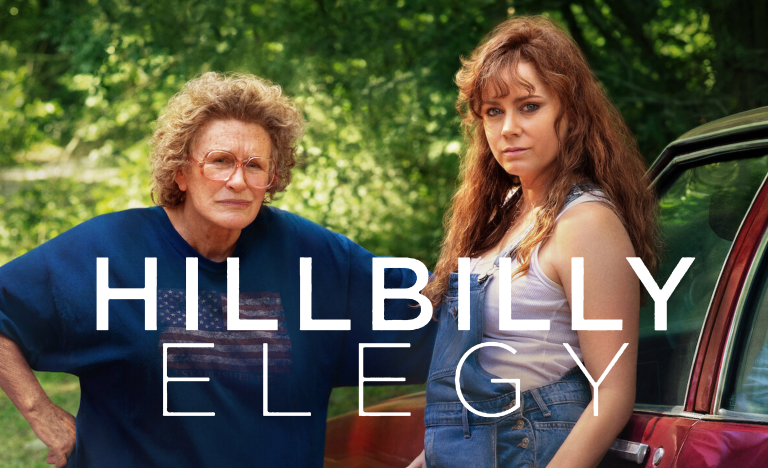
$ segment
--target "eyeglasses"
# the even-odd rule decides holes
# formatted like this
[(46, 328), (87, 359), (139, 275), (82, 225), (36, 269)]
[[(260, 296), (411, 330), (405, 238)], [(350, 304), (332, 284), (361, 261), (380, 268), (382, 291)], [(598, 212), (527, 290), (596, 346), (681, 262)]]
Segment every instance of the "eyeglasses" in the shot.
[(252, 157), (242, 162), (237, 159), (234, 154), (221, 150), (212, 150), (204, 157), (202, 161), (195, 161), (200, 168), (202, 176), (213, 181), (228, 181), (234, 174), (238, 168), (243, 168), (244, 179), (247, 185), (253, 188), (268, 188), (274, 184), (276, 168), (273, 160), (269, 158), (257, 157)]

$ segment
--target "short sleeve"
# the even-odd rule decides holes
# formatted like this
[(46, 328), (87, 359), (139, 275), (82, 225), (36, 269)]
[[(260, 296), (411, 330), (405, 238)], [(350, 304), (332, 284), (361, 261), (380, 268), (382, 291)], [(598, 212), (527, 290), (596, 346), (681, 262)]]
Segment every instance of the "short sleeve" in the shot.
[(20, 347), (31, 367), (36, 370), (49, 371), (63, 371), (66, 367), (63, 363), (66, 358), (66, 351), (63, 345), (63, 326), (56, 308), (52, 285), (43, 247), (39, 247), (1, 267), (0, 268), (0, 333), (13, 340)]
[[(373, 255), (349, 240), (350, 264), (347, 305), (352, 329), (347, 335), (336, 386), (356, 386), (359, 381), (359, 343), (407, 343), (411, 346), (407, 348), (366, 348), (364, 358), (364, 377), (406, 377), (405, 384), (423, 383), (426, 379), (429, 368), (437, 327), (437, 323), (433, 320), (420, 329), (404, 331), (372, 330), (372, 263)], [(413, 319), (419, 316), (421, 309), (415, 301), (401, 299), (392, 299), (385, 302), (385, 319), (390, 320), (400, 320)], [(385, 288), (407, 288), (416, 284), (416, 274), (411, 269), (385, 269)]]

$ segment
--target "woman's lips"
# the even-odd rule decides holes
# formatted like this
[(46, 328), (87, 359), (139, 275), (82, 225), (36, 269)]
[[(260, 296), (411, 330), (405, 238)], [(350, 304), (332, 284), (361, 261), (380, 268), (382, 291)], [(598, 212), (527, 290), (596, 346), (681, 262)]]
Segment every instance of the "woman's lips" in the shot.
[(515, 156), (520, 154), (528, 149), (529, 148), (515, 147), (508, 147), (503, 150), (503, 154), (509, 156)]
[(251, 201), (246, 200), (234, 199), (224, 199), (226, 200), (221, 200), (217, 202), (219, 203), (227, 206), (238, 207), (246, 207), (250, 205)]

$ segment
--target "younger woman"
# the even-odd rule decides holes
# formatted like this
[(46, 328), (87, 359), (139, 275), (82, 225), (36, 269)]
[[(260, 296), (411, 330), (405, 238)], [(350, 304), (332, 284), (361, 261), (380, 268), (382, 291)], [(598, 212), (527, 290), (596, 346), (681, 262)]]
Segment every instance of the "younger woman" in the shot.
[[(635, 391), (640, 284), (626, 257), (639, 257), (650, 270), (654, 267), (655, 200), (643, 180), (644, 164), (628, 128), (594, 76), (577, 46), (564, 32), (544, 17), (512, 18), (495, 29), (464, 63), (456, 78), (460, 91), (458, 102), (468, 140), (461, 183), (447, 218), (447, 232), (433, 280), (423, 292), (437, 307), (440, 324), (427, 387), (425, 450), (410, 467), (595, 467), (632, 413)], [(458, 258), (471, 257), (469, 281), (469, 330), (460, 325)], [(571, 319), (582, 303), (585, 320), (609, 320), (611, 331), (580, 329)], [(575, 359), (580, 360), (593, 380), (598, 382), (626, 342), (627, 346), (599, 385), (599, 399)], [(460, 373), (461, 396), (456, 391), (456, 368), (467, 352), (480, 343), (490, 344), (468, 354)], [(511, 382), (492, 382), (496, 379), (518, 379), (519, 400)], [(577, 272), (579, 259), (583, 259), (583, 284)], [(583, 290), (583, 302), (572, 294)]]

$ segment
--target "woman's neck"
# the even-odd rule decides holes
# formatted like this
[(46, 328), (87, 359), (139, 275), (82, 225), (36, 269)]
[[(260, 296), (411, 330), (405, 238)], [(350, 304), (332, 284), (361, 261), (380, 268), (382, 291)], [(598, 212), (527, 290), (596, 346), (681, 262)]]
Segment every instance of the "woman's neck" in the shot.
[(520, 215), (526, 215), (539, 210), (545, 203), (547, 199), (549, 186), (546, 184), (541, 184), (536, 186), (530, 185), (521, 185), (520, 189), (521, 195), (519, 202)]
[(173, 207), (163, 207), (173, 227), (186, 242), (203, 257), (216, 262), (223, 262), (234, 252), (241, 230), (231, 230), (223, 228), (203, 219), (191, 219), (184, 210), (184, 203)]
[(497, 254), (515, 240), (522, 236), (526, 229), (534, 223), (537, 215), (546, 201), (547, 195), (547, 191), (539, 188), (525, 185), (521, 185), (519, 189), (520, 193), (520, 198), (517, 203), (517, 213), (514, 217), (514, 221), (508, 226), (505, 233), (497, 245), (482, 254), (486, 256), (490, 253)]

